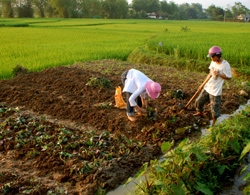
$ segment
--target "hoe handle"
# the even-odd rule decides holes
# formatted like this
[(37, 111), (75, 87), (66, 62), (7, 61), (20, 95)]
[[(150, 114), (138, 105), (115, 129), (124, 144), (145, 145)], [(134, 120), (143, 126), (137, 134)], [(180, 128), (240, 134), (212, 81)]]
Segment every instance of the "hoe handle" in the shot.
[(188, 106), (197, 95), (203, 88), (208, 81), (209, 81), (210, 77), (208, 77), (204, 82), (202, 85), (196, 92), (186, 105), (185, 108), (189, 107)]

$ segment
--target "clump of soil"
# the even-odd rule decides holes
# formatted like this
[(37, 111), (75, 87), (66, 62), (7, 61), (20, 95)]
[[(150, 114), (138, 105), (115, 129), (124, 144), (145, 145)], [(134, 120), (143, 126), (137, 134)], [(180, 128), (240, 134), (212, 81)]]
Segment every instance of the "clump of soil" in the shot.
[[(208, 125), (211, 118), (210, 106), (206, 104), (205, 108), (208, 118), (194, 117), (195, 109), (192, 103), (187, 110), (183, 110), (179, 105), (185, 105), (193, 95), (205, 78), (205, 74), (183, 71), (167, 67), (131, 64), (126, 62), (107, 60), (75, 64), (68, 67), (63, 66), (54, 68), (49, 68), (40, 72), (33, 72), (16, 76), (13, 80), (0, 80), (0, 100), (3, 104), (0, 109), (1, 116), (0, 143), (0, 152), (1, 158), (0, 169), (1, 181), (0, 192), (9, 192), (13, 194), (17, 194), (25, 191), (29, 194), (44, 194), (48, 192), (79, 194), (93, 194), (103, 189), (107, 191), (115, 188), (124, 182), (138, 170), (142, 164), (161, 155), (160, 147), (162, 142), (173, 140), (177, 141), (189, 136), (199, 135), (198, 128)], [(115, 107), (115, 87), (122, 86), (121, 79), (121, 74), (131, 68), (140, 70), (153, 80), (159, 82), (162, 87), (162, 94), (155, 100), (147, 100), (151, 109), (150, 115), (142, 116), (137, 115), (137, 122), (131, 122), (127, 119), (126, 111)], [(247, 99), (236, 95), (239, 88), (232, 80), (223, 90), (221, 113), (231, 113), (237, 109), (240, 104), (246, 103)], [(110, 81), (108, 87), (100, 87), (87, 84), (91, 78), (101, 78), (106, 81)], [(175, 91), (180, 92), (181, 98), (166, 94)], [(177, 133), (179, 128), (190, 127), (188, 131)], [(94, 106), (101, 105), (114, 105), (112, 106)]]

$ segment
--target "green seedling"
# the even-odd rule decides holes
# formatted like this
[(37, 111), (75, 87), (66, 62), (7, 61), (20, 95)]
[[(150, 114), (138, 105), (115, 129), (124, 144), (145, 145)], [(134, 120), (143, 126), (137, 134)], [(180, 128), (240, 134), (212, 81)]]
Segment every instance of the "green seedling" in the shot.
[(102, 103), (98, 103), (93, 105), (95, 107), (102, 109), (110, 109), (112, 107), (112, 103), (110, 102), (104, 103), (106, 102)]
[(148, 106), (147, 105), (146, 116), (147, 118), (152, 120), (156, 120), (157, 119), (157, 115), (158, 113), (157, 109), (153, 109), (152, 107)]
[(20, 75), (21, 74), (25, 74), (29, 72), (29, 70), (28, 69), (23, 67), (19, 64), (17, 66), (13, 68), (12, 73), (14, 76)]
[(184, 91), (180, 90), (173, 90), (172, 93), (172, 98), (174, 98), (182, 100), (184, 99)]
[(189, 29), (187, 25), (186, 27), (181, 27), (181, 31), (183, 32), (187, 32), (190, 31), (190, 27)]
[(108, 88), (112, 86), (112, 84), (110, 80), (106, 79), (103, 77), (90, 77), (87, 82), (86, 85), (89, 86), (95, 87), (98, 88)]

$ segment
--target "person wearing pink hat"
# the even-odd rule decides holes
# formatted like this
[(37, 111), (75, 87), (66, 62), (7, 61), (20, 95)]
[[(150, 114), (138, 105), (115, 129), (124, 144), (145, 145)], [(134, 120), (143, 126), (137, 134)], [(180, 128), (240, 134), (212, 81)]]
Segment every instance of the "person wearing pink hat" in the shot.
[[(207, 57), (211, 57), (212, 61), (209, 66), (210, 72), (204, 82), (205, 86), (204, 87), (195, 102), (195, 105), (197, 112), (194, 116), (204, 116), (203, 112), (204, 110), (204, 104), (210, 100), (212, 116), (213, 118), (212, 126), (214, 125), (217, 119), (220, 115), (221, 96), (222, 92), (222, 87), (225, 79), (226, 80), (231, 80), (232, 75), (231, 73), (231, 69), (229, 63), (225, 60), (221, 58), (222, 52), (219, 46), (214, 46), (209, 49), (209, 51)], [(208, 79), (208, 81), (205, 85), (205, 83)], [(200, 88), (201, 88), (203, 84), (199, 87)]]
[(130, 69), (130, 70), (124, 72), (121, 77), (123, 85), (124, 85), (123, 92), (127, 92), (127, 115), (129, 120), (133, 122), (134, 121), (136, 121), (136, 117), (134, 117), (134, 107), (141, 114), (147, 113), (146, 112), (146, 111), (143, 107), (147, 107), (145, 100), (145, 96), (147, 93), (150, 97), (150, 98), (154, 99), (159, 97), (161, 91), (161, 87), (159, 83), (155, 82), (150, 79), (144, 74), (138, 70), (134, 69)]

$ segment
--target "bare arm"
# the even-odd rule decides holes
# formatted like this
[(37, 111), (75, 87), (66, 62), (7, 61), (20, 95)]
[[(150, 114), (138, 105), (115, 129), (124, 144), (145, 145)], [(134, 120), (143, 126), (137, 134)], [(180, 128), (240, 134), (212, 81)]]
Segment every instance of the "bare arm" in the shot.
[(141, 114), (147, 113), (146, 112), (146, 110), (142, 108), (141, 108), (137, 105), (133, 107), (136, 108), (140, 113)]
[(224, 73), (219, 73), (219, 71), (214, 71), (214, 73), (215, 75), (220, 77), (226, 80), (231, 80), (231, 77), (227, 77)]
[(144, 98), (142, 97), (141, 96), (142, 107), (143, 107), (147, 108), (147, 104)]

